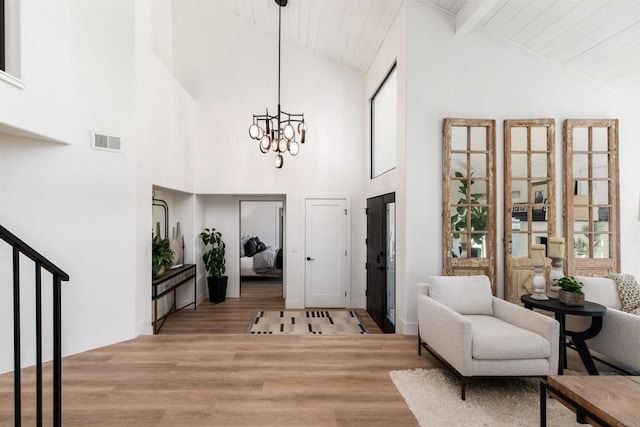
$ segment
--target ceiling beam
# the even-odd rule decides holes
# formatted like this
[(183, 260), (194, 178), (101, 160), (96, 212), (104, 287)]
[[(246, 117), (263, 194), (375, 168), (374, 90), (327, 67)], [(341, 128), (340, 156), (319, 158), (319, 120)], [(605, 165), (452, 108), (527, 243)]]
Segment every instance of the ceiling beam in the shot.
[(476, 26), (489, 12), (498, 2), (500, 0), (468, 0), (456, 15), (456, 33), (461, 34), (466, 34), (473, 30)]

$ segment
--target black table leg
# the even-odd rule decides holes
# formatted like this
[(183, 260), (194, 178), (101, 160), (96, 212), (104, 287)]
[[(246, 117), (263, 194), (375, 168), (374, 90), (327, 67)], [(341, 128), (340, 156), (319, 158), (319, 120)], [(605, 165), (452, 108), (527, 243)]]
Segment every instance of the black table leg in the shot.
[(572, 338), (572, 341), (587, 371), (591, 375), (599, 375), (598, 371), (588, 348), (586, 344), (586, 340), (595, 337), (601, 330), (603, 321), (602, 317), (592, 317), (592, 321), (590, 326), (587, 330), (580, 332), (567, 331), (566, 333)]
[(558, 375), (563, 375), (563, 369), (566, 368), (567, 361), (566, 356), (566, 348), (565, 325), (565, 315), (562, 313), (555, 313), (555, 318), (559, 323), (559, 347), (558, 370)]
[(543, 379), (540, 383), (540, 427), (547, 427), (547, 401), (546, 384)]

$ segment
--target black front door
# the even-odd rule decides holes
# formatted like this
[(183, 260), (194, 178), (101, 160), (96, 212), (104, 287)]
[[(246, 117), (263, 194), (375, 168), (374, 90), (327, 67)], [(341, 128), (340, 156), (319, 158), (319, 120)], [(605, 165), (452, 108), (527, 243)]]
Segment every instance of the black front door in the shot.
[(395, 285), (392, 290), (387, 285), (396, 278), (389, 275), (394, 274), (395, 266), (389, 266), (390, 257), (395, 252), (395, 248), (389, 248), (390, 235), (389, 224), (389, 207), (392, 203), (395, 213), (395, 193), (385, 195), (367, 199), (367, 311), (384, 333), (395, 333), (394, 307), (390, 307), (396, 297), (390, 293), (395, 293)]

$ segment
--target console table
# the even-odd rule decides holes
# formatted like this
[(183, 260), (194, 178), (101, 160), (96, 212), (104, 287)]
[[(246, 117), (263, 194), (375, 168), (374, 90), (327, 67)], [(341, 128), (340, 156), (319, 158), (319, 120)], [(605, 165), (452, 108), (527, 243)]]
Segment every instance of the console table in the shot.
[[(185, 265), (168, 270), (160, 277), (153, 280), (152, 285), (153, 317), (152, 325), (154, 334), (158, 333), (168, 317), (176, 312), (193, 305), (195, 310), (197, 301), (195, 280), (196, 274), (196, 264), (185, 264)], [(194, 296), (193, 301), (179, 308), (176, 307), (176, 290), (180, 287), (193, 281), (194, 285)], [(169, 294), (173, 293), (173, 303), (167, 312), (159, 318), (157, 316), (158, 312), (157, 308), (158, 300)]]
[[(585, 301), (584, 306), (571, 306), (563, 304), (558, 299), (540, 300), (535, 299), (528, 295), (521, 295), (521, 300), (526, 308), (530, 309), (537, 308), (555, 313), (555, 318), (559, 323), (559, 361), (558, 374), (562, 375), (567, 362), (566, 355), (566, 335), (570, 336), (585, 367), (590, 375), (598, 375), (597, 369), (585, 341), (596, 336), (602, 328), (602, 317), (606, 315), (607, 309), (605, 306), (593, 302)], [(591, 326), (586, 330), (581, 332), (567, 331), (565, 328), (565, 317), (567, 314), (571, 315), (591, 317)]]

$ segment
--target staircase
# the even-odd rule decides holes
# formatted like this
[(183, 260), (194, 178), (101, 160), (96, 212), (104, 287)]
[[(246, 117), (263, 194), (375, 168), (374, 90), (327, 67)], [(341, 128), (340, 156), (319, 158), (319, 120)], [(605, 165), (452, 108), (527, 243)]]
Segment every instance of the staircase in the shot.
[[(53, 376), (52, 380), (53, 390), (52, 425), (56, 427), (62, 426), (62, 360), (61, 337), (61, 282), (69, 280), (69, 275), (6, 229), (0, 225), (0, 239), (4, 240), (12, 248), (13, 256), (12, 260), (13, 318), (14, 329), (13, 333), (14, 361), (13, 379), (14, 383), (14, 427), (20, 427), (22, 423), (22, 402), (21, 391), (22, 387), (21, 370), (21, 338), (20, 293), (21, 286), (35, 286), (35, 325), (36, 355), (36, 425), (41, 427), (43, 422), (42, 349), (42, 270), (48, 271), (52, 275), (53, 313)], [(21, 285), (20, 272), (20, 262), (21, 256), (26, 257), (33, 261), (35, 269), (35, 283)]]

